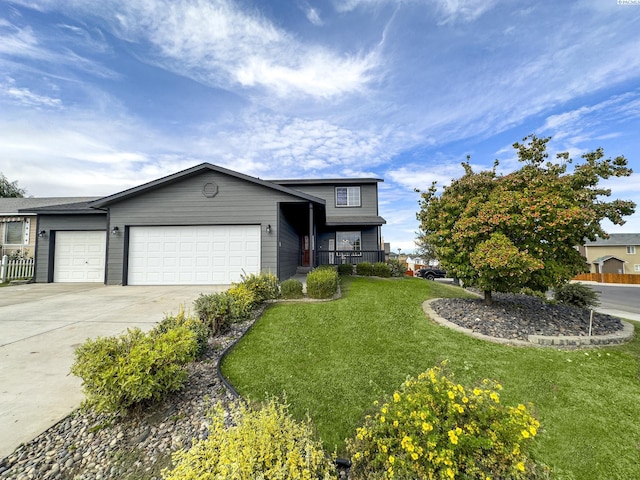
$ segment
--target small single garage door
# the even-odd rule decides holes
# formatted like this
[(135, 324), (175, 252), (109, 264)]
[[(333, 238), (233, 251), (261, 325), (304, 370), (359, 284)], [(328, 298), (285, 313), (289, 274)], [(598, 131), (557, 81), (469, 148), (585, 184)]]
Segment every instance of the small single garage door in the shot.
[(54, 269), (53, 282), (104, 282), (106, 241), (106, 231), (59, 231), (55, 235)]
[(260, 273), (260, 227), (256, 225), (235, 225), (231, 226), (175, 226), (153, 227), (130, 227), (129, 242), (128, 285), (162, 285), (213, 284), (224, 285), (240, 281), (242, 274)]

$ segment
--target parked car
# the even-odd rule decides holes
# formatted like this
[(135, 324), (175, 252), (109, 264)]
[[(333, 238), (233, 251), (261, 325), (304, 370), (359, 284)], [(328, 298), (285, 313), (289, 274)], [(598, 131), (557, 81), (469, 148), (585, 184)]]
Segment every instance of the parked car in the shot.
[(423, 278), (427, 280), (433, 280), (436, 278), (446, 278), (446, 271), (441, 269), (435, 268), (421, 268), (416, 272), (416, 276)]

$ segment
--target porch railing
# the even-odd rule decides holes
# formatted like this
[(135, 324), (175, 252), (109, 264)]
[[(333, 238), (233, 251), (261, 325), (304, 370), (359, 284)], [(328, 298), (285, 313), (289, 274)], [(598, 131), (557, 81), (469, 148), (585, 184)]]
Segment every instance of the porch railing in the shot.
[(30, 259), (10, 260), (8, 256), (6, 255), (0, 257), (0, 283), (4, 283), (16, 279), (29, 279), (33, 277), (34, 273), (34, 259)]
[(382, 250), (362, 250), (358, 251), (330, 250), (318, 250), (316, 254), (317, 265), (328, 265), (351, 264), (356, 264), (366, 262), (373, 263), (385, 261), (385, 252)]

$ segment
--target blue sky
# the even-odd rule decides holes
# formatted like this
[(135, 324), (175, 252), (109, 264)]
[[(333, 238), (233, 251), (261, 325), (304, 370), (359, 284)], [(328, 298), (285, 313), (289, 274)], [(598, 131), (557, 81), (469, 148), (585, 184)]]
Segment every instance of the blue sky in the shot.
[[(613, 197), (640, 202), (640, 2), (611, 0), (550, 1), (482, 0), (241, 0), (0, 0), (0, 171), (35, 196), (108, 195), (206, 161), (260, 178), (381, 177), (380, 186), (380, 213), (387, 221), (382, 234), (394, 250), (411, 251), (418, 225), (415, 219), (419, 198), (413, 188), (427, 188), (434, 179), (443, 186), (464, 173), (460, 164), (469, 154), (475, 169), (490, 168), (497, 158), (503, 173), (519, 168), (511, 145), (531, 133), (551, 137), (550, 152), (570, 151), (575, 161), (583, 153), (602, 146), (607, 156), (625, 155), (636, 172), (629, 178), (607, 180)], [(608, 232), (640, 232), (640, 212), (621, 227), (605, 224)]]

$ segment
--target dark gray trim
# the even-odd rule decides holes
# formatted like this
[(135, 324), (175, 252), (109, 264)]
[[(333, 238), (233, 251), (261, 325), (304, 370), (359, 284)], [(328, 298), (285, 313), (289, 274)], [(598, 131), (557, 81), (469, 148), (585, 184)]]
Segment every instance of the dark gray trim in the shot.
[(368, 216), (349, 216), (339, 217), (336, 216), (332, 217), (327, 217), (325, 224), (328, 226), (337, 226), (344, 227), (352, 225), (353, 226), (379, 226), (386, 224), (386, 220), (379, 216), (372, 217)]
[(98, 208), (106, 207), (112, 204), (154, 189), (170, 184), (178, 182), (184, 179), (201, 173), (208, 170), (230, 176), (288, 194), (303, 199), (324, 205), (326, 200), (312, 196), (296, 190), (279, 185), (275, 183), (266, 181), (230, 170), (208, 163), (204, 163), (176, 173), (118, 193), (103, 198), (89, 203), (89, 207)]
[(130, 227), (125, 225), (124, 228), (124, 235), (123, 242), (124, 240), (123, 251), (123, 260), (122, 285), (124, 286), (128, 285), (128, 272), (129, 254), (130, 232)]
[(49, 230), (49, 241), (48, 262), (47, 279), (47, 283), (53, 283), (54, 279), (55, 258), (56, 238), (56, 230)]
[(331, 179), (288, 179), (268, 180), (270, 182), (281, 185), (334, 185), (338, 184), (342, 185), (347, 184), (352, 185), (369, 184), (383, 182), (385, 181), (383, 179), (373, 178), (335, 178)]

